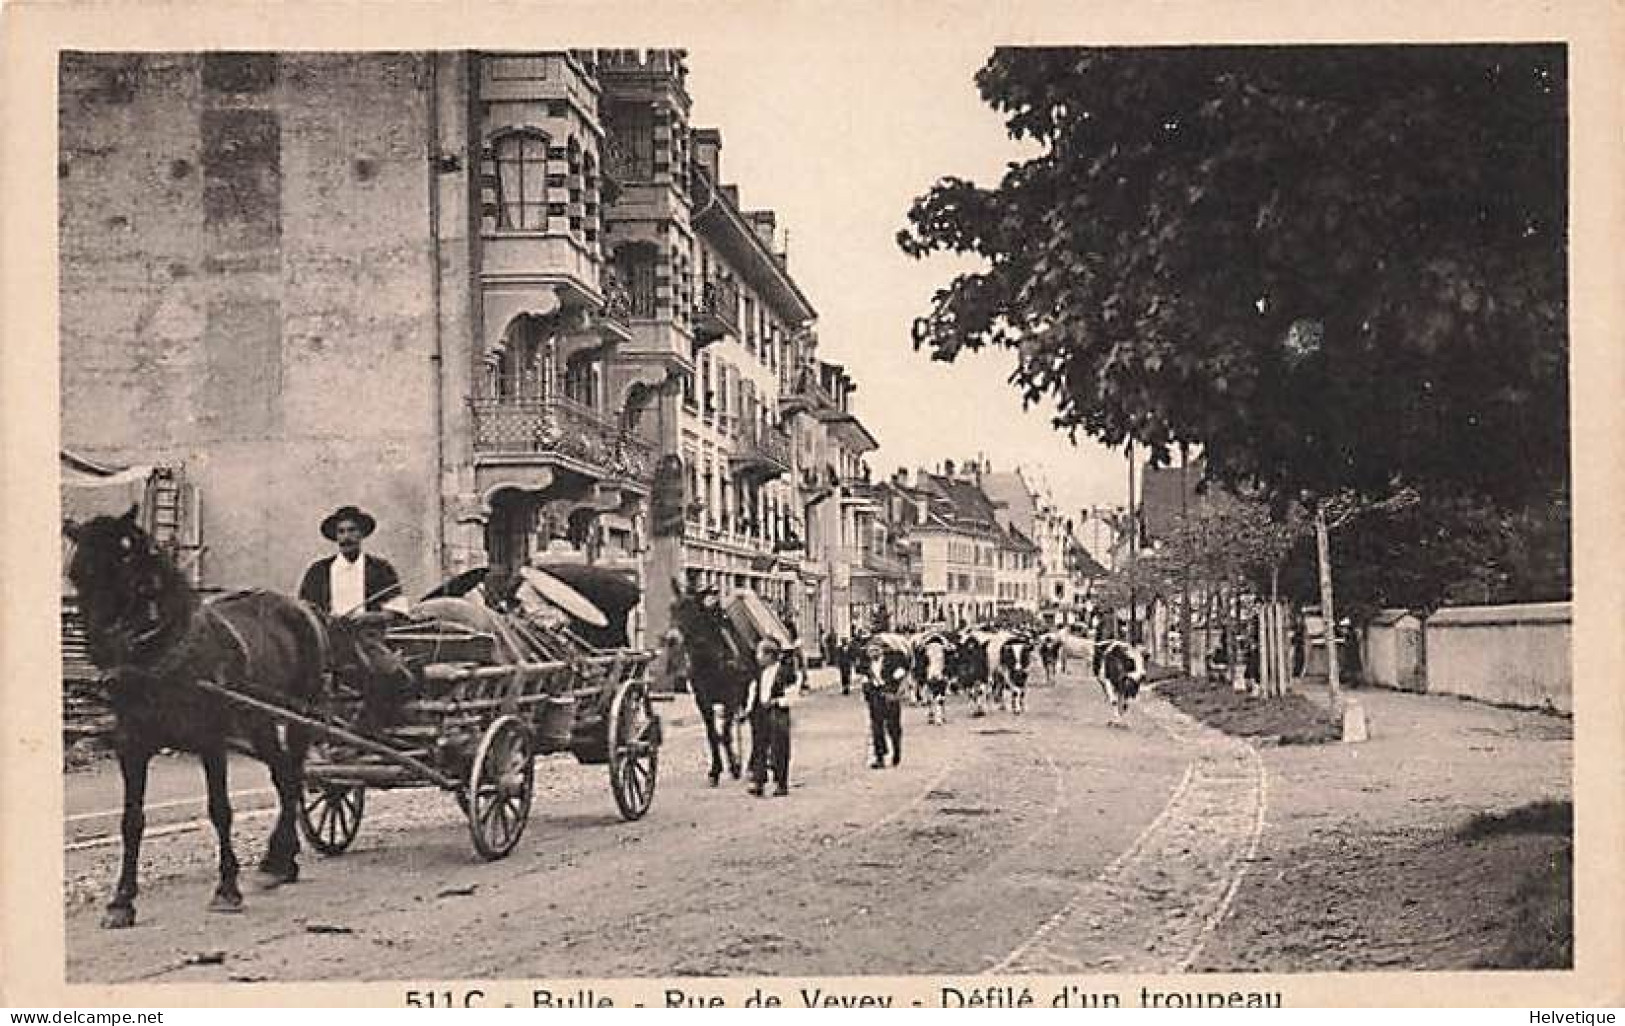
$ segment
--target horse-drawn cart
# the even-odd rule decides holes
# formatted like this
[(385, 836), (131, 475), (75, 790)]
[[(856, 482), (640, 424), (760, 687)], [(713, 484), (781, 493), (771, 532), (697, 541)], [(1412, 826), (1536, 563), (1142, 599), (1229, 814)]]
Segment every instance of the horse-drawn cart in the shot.
[(631, 650), (594, 650), (564, 630), (554, 630), (456, 598), (438, 598), (419, 604), (408, 623), (383, 631), (383, 642), (411, 677), (385, 725), (374, 725), (360, 686), (342, 672), (334, 675), (315, 731), (317, 738), (305, 767), (306, 795), (300, 809), (301, 832), (318, 851), (332, 856), (347, 850), (360, 829), (367, 789), (435, 786), (452, 793), (467, 816), (473, 846), (484, 859), (502, 858), (515, 847), (525, 828), (535, 791), (535, 757), (569, 751), (583, 764), (607, 764), (612, 794), (623, 818), (634, 821), (648, 812), (655, 790), (661, 729), (646, 673), (652, 654)]

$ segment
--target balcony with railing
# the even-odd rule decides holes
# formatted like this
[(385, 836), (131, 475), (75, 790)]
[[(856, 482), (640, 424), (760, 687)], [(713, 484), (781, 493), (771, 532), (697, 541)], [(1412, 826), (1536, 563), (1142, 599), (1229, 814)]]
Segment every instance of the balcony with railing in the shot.
[(628, 289), (612, 266), (606, 265), (601, 272), (600, 283), (604, 301), (601, 315), (603, 320), (620, 338), (627, 339), (631, 338), (630, 321), (635, 315), (635, 302), (633, 292)]
[(695, 342), (701, 346), (718, 340), (727, 335), (738, 335), (739, 292), (736, 283), (720, 280), (711, 280), (704, 283), (696, 302), (694, 325)]
[(903, 560), (879, 548), (864, 546), (846, 546), (842, 552), (843, 559), (854, 571), (871, 576), (900, 581), (908, 575), (908, 567)]
[(780, 428), (763, 429), (755, 425), (749, 425), (738, 432), (730, 460), (732, 467), (741, 474), (765, 481), (789, 473), (792, 464), (790, 436)]
[(840, 488), (843, 501), (847, 503), (864, 505), (877, 504), (881, 498), (878, 486), (873, 482), (855, 478), (842, 479)]
[(654, 164), (652, 150), (647, 142), (640, 146), (631, 137), (613, 132), (607, 136), (601, 148), (602, 170), (604, 177), (622, 187), (654, 181)]
[(881, 577), (900, 581), (907, 576), (908, 569), (904, 561), (893, 555), (877, 549), (865, 549), (862, 556), (863, 567)]
[(477, 457), (502, 460), (554, 462), (592, 477), (648, 483), (654, 468), (654, 447), (585, 405), (558, 395), (538, 398), (476, 397), (469, 399), (473, 429), (473, 447)]

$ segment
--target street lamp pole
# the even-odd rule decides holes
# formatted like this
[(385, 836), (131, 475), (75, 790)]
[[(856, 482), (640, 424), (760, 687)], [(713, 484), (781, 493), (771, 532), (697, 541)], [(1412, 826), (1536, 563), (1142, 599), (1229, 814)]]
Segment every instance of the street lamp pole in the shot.
[(1136, 572), (1139, 543), (1138, 536), (1135, 496), (1134, 445), (1132, 437), (1127, 444), (1128, 480), (1128, 543), (1127, 564), (1129, 575), (1129, 601), (1130, 620), (1128, 641), (1132, 644), (1136, 643), (1139, 633)]

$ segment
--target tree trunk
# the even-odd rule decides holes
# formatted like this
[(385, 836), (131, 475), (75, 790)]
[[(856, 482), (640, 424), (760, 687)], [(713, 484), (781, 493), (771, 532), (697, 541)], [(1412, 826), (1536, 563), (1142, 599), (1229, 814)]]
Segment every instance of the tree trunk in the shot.
[(1245, 690), (1246, 684), (1246, 663), (1243, 654), (1244, 644), (1247, 628), (1242, 615), (1242, 579), (1238, 576), (1234, 576), (1231, 583), (1231, 605), (1229, 613), (1232, 630), (1232, 649), (1230, 670), (1231, 674), (1232, 689), (1237, 692)]
[(1132, 645), (1138, 645), (1140, 636), (1137, 599), (1137, 572), (1139, 541), (1137, 534), (1137, 521), (1135, 495), (1134, 444), (1132, 438), (1127, 445), (1128, 483), (1128, 551), (1129, 581), (1129, 636), (1126, 640)]
[(1326, 650), (1328, 682), (1333, 707), (1341, 704), (1341, 688), (1337, 647), (1335, 610), (1333, 602), (1333, 588), (1329, 549), (1329, 537), (1323, 503), (1317, 503), (1315, 513), (1315, 524), (1319, 585), (1323, 626), (1323, 637)]
[[(1268, 697), (1283, 697), (1286, 691), (1284, 677), (1279, 673), (1281, 641), (1278, 630), (1281, 618), (1279, 595), (1279, 582), (1280, 568), (1279, 563), (1273, 563), (1270, 570), (1269, 614), (1261, 631), (1260, 671), (1261, 677), (1268, 676), (1269, 684), (1264, 689)], [(1265, 643), (1265, 633), (1269, 639)]]
[[(1190, 555), (1187, 551), (1186, 563), (1182, 577), (1182, 595), (1180, 627), (1183, 651), (1182, 656), (1184, 674), (1188, 678), (1192, 672), (1192, 646), (1191, 576)], [(1188, 540), (1190, 534), (1187, 483), (1188, 447), (1182, 442), (1180, 449), (1181, 520), (1182, 530)]]

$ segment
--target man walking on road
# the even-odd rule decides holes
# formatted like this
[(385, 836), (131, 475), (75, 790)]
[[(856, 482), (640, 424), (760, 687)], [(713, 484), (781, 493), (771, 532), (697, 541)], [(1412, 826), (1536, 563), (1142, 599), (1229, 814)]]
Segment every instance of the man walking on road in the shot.
[(839, 672), (842, 696), (850, 694), (851, 677), (854, 659), (853, 641), (849, 639), (847, 642), (833, 641), (832, 646), (834, 662)]
[(752, 684), (746, 707), (746, 715), (751, 725), (752, 741), (749, 759), (750, 782), (748, 789), (752, 795), (762, 796), (770, 770), (775, 782), (774, 795), (788, 795), (788, 770), (791, 751), (791, 728), (790, 707), (800, 694), (800, 671), (793, 654), (784, 652), (776, 640), (768, 636), (760, 641), (757, 648), (757, 662), (761, 669)]
[(869, 765), (875, 769), (883, 768), (889, 751), (892, 767), (900, 763), (902, 733), (901, 714), (902, 690), (909, 676), (910, 655), (905, 651), (884, 646), (878, 641), (870, 641), (858, 670), (864, 675), (863, 692), (868, 708), (874, 756)]

